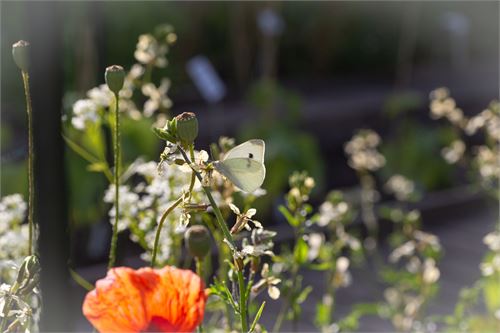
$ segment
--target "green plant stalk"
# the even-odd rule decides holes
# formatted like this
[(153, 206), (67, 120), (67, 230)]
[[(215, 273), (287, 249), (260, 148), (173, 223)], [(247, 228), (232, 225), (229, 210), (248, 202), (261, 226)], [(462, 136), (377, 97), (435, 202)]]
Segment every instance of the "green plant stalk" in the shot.
[[(242, 270), (238, 269), (237, 272), (238, 278), (238, 282), (240, 298), (240, 307), (241, 331), (244, 332), (248, 332), (248, 321), (246, 293), (245, 283)], [(203, 186), (202, 187), (207, 197), (216, 216), (216, 220), (224, 235), (226, 239), (233, 248), (235, 248), (235, 243), (233, 238), (225, 222), (221, 212), (212, 195), (209, 187)], [(192, 169), (199, 181), (203, 184), (203, 179), (199, 172), (194, 169), (190, 160), (183, 149), (179, 147), (179, 151), (180, 151), (185, 161)]]
[(247, 311), (247, 297), (245, 282), (244, 278), (243, 273), (239, 268), (238, 270), (238, 283), (240, 295), (240, 300), (239, 305), (240, 309), (241, 325), (242, 332), (248, 332), (248, 316)]
[[(169, 207), (166, 210), (163, 214), (161, 218), (156, 232), (155, 237), (152, 255), (151, 266), (155, 268), (160, 236), (165, 221), (168, 216), (183, 200), (183, 196), (181, 196)], [(193, 169), (192, 174), (188, 193), (190, 196), (194, 187), (195, 181), (195, 173)], [(194, 148), (192, 144), (189, 147), (191, 158), (194, 159)]]
[[(291, 276), (289, 280), (292, 281), (291, 286), (291, 290), (286, 300), (283, 304), (273, 327), (273, 332), (278, 332), (280, 329), (287, 312), (288, 311), (292, 301), (291, 297), (295, 294), (295, 289), (296, 281), (300, 267), (294, 260), (291, 270)], [(294, 228), (294, 239), (296, 244), (298, 239), (302, 238), (304, 234), (304, 229), (301, 222), (301, 226)], [(300, 202), (297, 208), (293, 212), (295, 218), (297, 218), (297, 212), (303, 209), (302, 208), (303, 202)]]
[(295, 293), (295, 289), (296, 281), (299, 269), (298, 265), (294, 263), (294, 265), (292, 268), (291, 276), (290, 280), (292, 281), (291, 288), (289, 295), (281, 308), (275, 323), (273, 327), (273, 332), (279, 332), (280, 329), (282, 325), (284, 319), (290, 307), (292, 301), (291, 298)]
[(119, 210), (119, 191), (120, 173), (121, 155), (120, 132), (119, 102), (119, 95), (115, 93), (115, 115), (114, 138), (114, 174), (115, 196), (115, 220), (113, 226), (113, 232), (111, 241), (111, 245), (109, 257), (108, 269), (113, 267), (116, 262), (116, 253), (118, 234)]
[(33, 132), (32, 109), (29, 82), (29, 75), (27, 71), (22, 71), (22, 76), (25, 94), (26, 103), (28, 119), (28, 181), (29, 185), (28, 212), (29, 234), (28, 255), (32, 255), (34, 246), (33, 244), (34, 222), (34, 162), (33, 139)]
[[(202, 281), (204, 280), (203, 275), (202, 267), (203, 259), (201, 258), (195, 257), (196, 273), (200, 278)], [(199, 333), (203, 333), (203, 323), (200, 323), (200, 324), (197, 329), (197, 330)]]
[(155, 237), (152, 255), (151, 266), (152, 267), (154, 268), (156, 264), (156, 259), (158, 250), (160, 234), (161, 234), (161, 230), (165, 221), (167, 217), (183, 200), (183, 196), (181, 196), (170, 206), (167, 208), (160, 219), (160, 220)]

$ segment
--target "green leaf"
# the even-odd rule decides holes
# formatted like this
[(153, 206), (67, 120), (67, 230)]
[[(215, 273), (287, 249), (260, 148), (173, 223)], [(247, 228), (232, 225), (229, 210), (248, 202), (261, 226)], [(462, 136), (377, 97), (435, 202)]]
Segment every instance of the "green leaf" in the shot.
[(210, 292), (220, 297), (223, 301), (232, 306), (232, 307), (235, 311), (235, 312), (239, 313), (239, 308), (237, 304), (235, 302), (231, 293), (228, 289), (224, 281), (219, 281), (218, 279), (214, 279), (214, 283), (209, 288)]
[(90, 163), (93, 163), (100, 162), (100, 160), (82, 147), (78, 144), (67, 137), (63, 135), (63, 138), (71, 149), (80, 156), (84, 159)]
[(261, 316), (266, 303), (267, 302), (263, 301), (258, 311), (250, 328), (249, 333), (252, 333), (254, 331), (257, 324)]
[(300, 265), (304, 264), (307, 260), (308, 250), (308, 246), (306, 242), (301, 238), (299, 238), (295, 246), (294, 251), (294, 261)]
[(316, 263), (318, 264), (312, 263), (305, 266), (305, 267), (312, 270), (321, 271), (325, 271), (331, 269), (333, 265), (332, 264), (331, 262), (323, 262), (321, 263)]
[(330, 316), (331, 310), (331, 306), (328, 305), (323, 303), (318, 303), (316, 307), (316, 310), (315, 325), (320, 328), (323, 326), (326, 326), (330, 324), (330, 320), (331, 320)]
[(70, 273), (71, 276), (76, 283), (88, 291), (90, 291), (94, 289), (94, 286), (84, 278), (75, 271), (73, 269), (69, 269)]
[(297, 227), (300, 225), (300, 221), (295, 218), (284, 205), (280, 205), (278, 209), (282, 214), (290, 225), (293, 227)]
[(177, 141), (173, 136), (166, 131), (160, 128), (153, 127), (152, 129), (153, 131), (160, 139), (174, 143)]
[(103, 162), (97, 162), (89, 165), (88, 164), (87, 170), (91, 171), (92, 172), (104, 172), (109, 169), (107, 163)]
[(312, 292), (313, 288), (310, 286), (308, 286), (302, 290), (298, 296), (297, 295), (296, 302), (297, 304), (301, 304), (307, 299), (308, 295)]

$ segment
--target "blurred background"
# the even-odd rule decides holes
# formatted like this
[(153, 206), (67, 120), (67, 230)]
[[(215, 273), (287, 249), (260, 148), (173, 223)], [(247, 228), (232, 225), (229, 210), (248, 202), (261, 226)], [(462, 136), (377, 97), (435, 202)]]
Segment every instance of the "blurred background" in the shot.
[[(429, 92), (438, 87), (447, 86), (465, 114), (471, 116), (482, 111), (499, 94), (499, 4), (495, 2), (248, 2), (77, 2), (16, 2), (1, 2), (1, 197), (13, 193), (27, 193), (26, 167), (27, 133), (22, 79), (11, 58), (11, 45), (21, 38), (32, 43), (32, 81), (37, 161), (37, 212), (41, 234), (40, 249), (53, 258), (54, 295), (72, 295), (71, 307), (65, 307), (68, 298), (48, 305), (65, 312), (80, 305), (82, 293), (70, 281), (67, 271), (56, 264), (64, 261), (90, 279), (102, 276), (105, 268), (110, 228), (107, 219), (108, 206), (101, 201), (107, 183), (100, 175), (88, 173), (85, 162), (65, 146), (62, 137), (62, 121), (71, 114), (73, 103), (90, 89), (103, 83), (105, 67), (118, 63), (128, 70), (135, 63), (134, 52), (140, 34), (154, 32), (161, 24), (170, 24), (175, 30), (176, 40), (167, 52), (168, 65), (154, 73), (159, 77), (168, 77), (171, 84), (167, 94), (172, 103), (168, 114), (175, 115), (185, 111), (196, 112), (201, 125), (198, 146), (205, 149), (220, 136), (233, 136), (239, 142), (254, 137), (264, 138), (268, 145), (268, 174), (264, 186), (269, 195), (261, 204), (271, 223), (279, 227), (280, 220), (274, 212), (288, 186), (288, 175), (295, 170), (307, 170), (319, 184), (313, 197), (321, 197), (332, 188), (352, 188), (359, 185), (355, 172), (348, 165), (343, 146), (358, 128), (375, 129), (382, 137), (381, 150), (388, 162), (378, 173), (381, 181), (398, 172), (413, 180), (423, 194), (422, 204), (428, 227), (445, 235), (456, 227), (456, 215), (464, 218), (464, 232), (450, 238), (450, 244), (462, 244), (467, 235), (481, 244), (481, 238), (494, 223), (495, 207), (486, 209), (481, 196), (463, 190), (468, 183), (467, 175), (439, 157), (441, 149), (453, 141), (456, 134), (447, 126), (429, 118)], [(139, 126), (124, 128), (124, 155), (157, 160), (162, 148), (150, 130), (153, 120), (146, 120)], [(129, 263), (138, 265), (137, 251), (124, 245), (122, 250), (130, 254)], [(473, 281), (475, 272), (471, 271), (450, 287)], [(471, 254), (471, 261), (479, 262), (484, 248)], [(70, 329), (82, 329), (81, 317)], [(487, 212), (466, 220), (467, 213)], [(346, 292), (346, 304), (354, 297)], [(450, 291), (450, 299), (457, 297)]]

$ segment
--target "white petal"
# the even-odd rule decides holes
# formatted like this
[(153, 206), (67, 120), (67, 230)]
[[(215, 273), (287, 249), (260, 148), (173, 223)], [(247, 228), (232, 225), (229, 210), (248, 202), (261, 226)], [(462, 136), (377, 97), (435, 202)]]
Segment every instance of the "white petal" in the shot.
[(232, 211), (237, 215), (240, 215), (240, 211), (239, 208), (234, 205), (235, 204), (230, 203), (229, 206)]
[(254, 208), (250, 208), (245, 214), (246, 217), (249, 218), (253, 217), (256, 213), (258, 211)]
[(263, 228), (262, 224), (258, 221), (254, 220), (251, 220), (253, 224), (254, 224), (256, 228), (260, 229), (264, 229)]
[(268, 291), (269, 296), (273, 299), (275, 300), (279, 298), (280, 296), (280, 291), (277, 287), (273, 286), (269, 286)]

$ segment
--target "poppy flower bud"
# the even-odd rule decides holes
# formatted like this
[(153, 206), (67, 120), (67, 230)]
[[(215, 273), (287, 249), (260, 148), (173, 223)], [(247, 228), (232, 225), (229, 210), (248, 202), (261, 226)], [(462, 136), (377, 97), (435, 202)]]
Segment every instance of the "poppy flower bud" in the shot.
[(125, 76), (125, 72), (122, 66), (114, 65), (113, 66), (107, 67), (105, 73), (105, 80), (109, 88), (114, 94), (118, 94), (119, 92), (123, 87)]
[(14, 61), (16, 64), (22, 71), (27, 72), (29, 67), (29, 48), (30, 44), (23, 40), (21, 40), (12, 45), (12, 52)]
[(209, 232), (205, 226), (201, 225), (193, 225), (186, 230), (185, 237), (186, 246), (189, 253), (194, 257), (201, 259), (207, 255), (210, 251), (211, 243)]
[(181, 141), (188, 144), (193, 143), (196, 138), (198, 134), (198, 121), (195, 114), (191, 112), (185, 112), (175, 117), (177, 125), (177, 135)]

